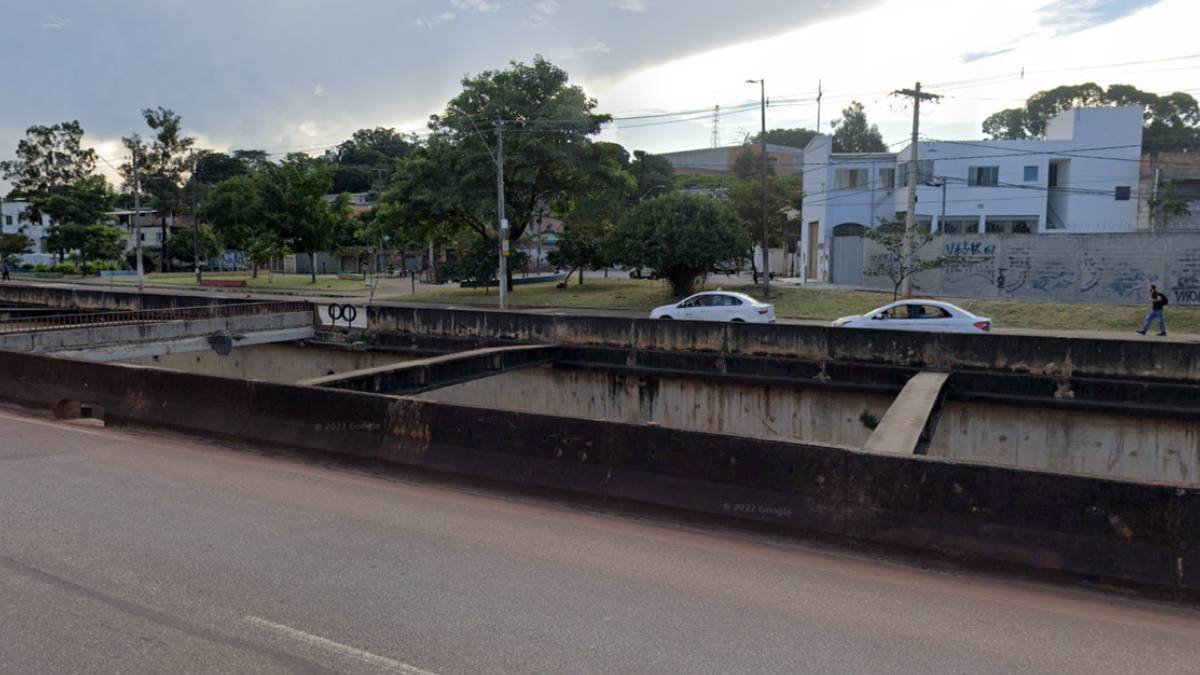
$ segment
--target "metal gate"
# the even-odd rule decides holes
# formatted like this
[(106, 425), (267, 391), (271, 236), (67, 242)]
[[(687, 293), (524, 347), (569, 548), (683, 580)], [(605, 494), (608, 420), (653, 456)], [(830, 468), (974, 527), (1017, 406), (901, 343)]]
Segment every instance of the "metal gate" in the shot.
[(831, 282), (836, 284), (861, 285), (863, 281), (864, 255), (863, 239), (862, 235), (865, 228), (857, 224), (842, 224), (833, 228), (833, 240)]

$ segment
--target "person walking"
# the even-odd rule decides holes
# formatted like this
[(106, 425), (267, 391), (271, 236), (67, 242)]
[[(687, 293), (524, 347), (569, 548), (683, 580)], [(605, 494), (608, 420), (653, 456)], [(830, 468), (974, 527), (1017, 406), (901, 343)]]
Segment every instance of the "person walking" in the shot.
[(2, 273), (0, 273), (0, 281), (10, 281), (10, 274), (11, 270), (9, 264), (5, 262), (2, 268)]
[(1158, 336), (1167, 336), (1164, 315), (1164, 308), (1168, 303), (1168, 299), (1165, 295), (1158, 291), (1155, 285), (1150, 285), (1150, 300), (1152, 304), (1152, 308), (1145, 318), (1144, 323), (1141, 329), (1137, 332), (1145, 336), (1153, 321), (1157, 320), (1159, 328)]

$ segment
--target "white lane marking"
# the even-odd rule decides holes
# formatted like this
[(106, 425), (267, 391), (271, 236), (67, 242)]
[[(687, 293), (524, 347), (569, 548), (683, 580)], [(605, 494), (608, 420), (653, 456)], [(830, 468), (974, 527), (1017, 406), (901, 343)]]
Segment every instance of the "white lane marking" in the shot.
[(351, 646), (340, 643), (281, 624), (250, 615), (243, 617), (248, 623), (275, 631), (297, 641), (353, 658), (373, 666), (383, 668), (408, 675), (436, 675), (435, 673), (386, 657), (382, 656)]
[(108, 438), (114, 438), (114, 434), (93, 431), (68, 424), (64, 422), (55, 422), (39, 419), (12, 415), (0, 413), (0, 419), (4, 419), (34, 425), (40, 426), (87, 435)]

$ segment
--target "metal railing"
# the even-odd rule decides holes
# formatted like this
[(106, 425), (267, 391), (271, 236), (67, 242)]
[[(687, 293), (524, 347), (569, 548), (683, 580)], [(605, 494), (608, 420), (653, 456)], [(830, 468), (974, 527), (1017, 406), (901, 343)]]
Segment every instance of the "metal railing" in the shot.
[(26, 317), (0, 320), (0, 334), (5, 334), (99, 326), (155, 323), (177, 321), (231, 318), (257, 315), (312, 311), (312, 305), (306, 301), (275, 302), (211, 305), (163, 309), (143, 310), (107, 311), (39, 317)]

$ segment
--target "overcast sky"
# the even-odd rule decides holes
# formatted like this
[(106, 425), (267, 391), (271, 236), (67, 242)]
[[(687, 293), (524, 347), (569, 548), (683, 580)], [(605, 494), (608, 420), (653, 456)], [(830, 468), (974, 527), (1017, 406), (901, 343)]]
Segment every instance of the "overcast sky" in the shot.
[[(824, 82), (823, 128), (852, 97), (862, 100), (890, 143), (907, 134), (908, 108), (886, 93), (919, 80), (949, 97), (923, 114), (923, 132), (932, 137), (979, 137), (982, 118), (1045, 87), (1088, 80), (1131, 83), (1155, 91), (1189, 90), (1200, 94), (1200, 58), (1126, 66), (1110, 65), (1190, 55), (1200, 17), (1200, 2), (1185, 0), (759, 0), (737, 3), (702, 0), (187, 0), (0, 0), (0, 33), (5, 87), (0, 98), (0, 157), (8, 158), (27, 125), (79, 119), (95, 147), (115, 163), (122, 155), (116, 139), (132, 131), (146, 132), (138, 110), (159, 104), (176, 110), (202, 145), (219, 149), (318, 150), (346, 138), (356, 128), (380, 125), (415, 130), (457, 90), (461, 76), (542, 54), (567, 70), (600, 104), (600, 110), (617, 115), (723, 106), (721, 141), (733, 144), (758, 126), (757, 111), (738, 108), (756, 100), (758, 91), (743, 80), (765, 76), (769, 97), (768, 126), (814, 126), (818, 112), (813, 97), (819, 78)], [(709, 146), (712, 116), (696, 120), (626, 121), (605, 132), (605, 138), (652, 152)]]

